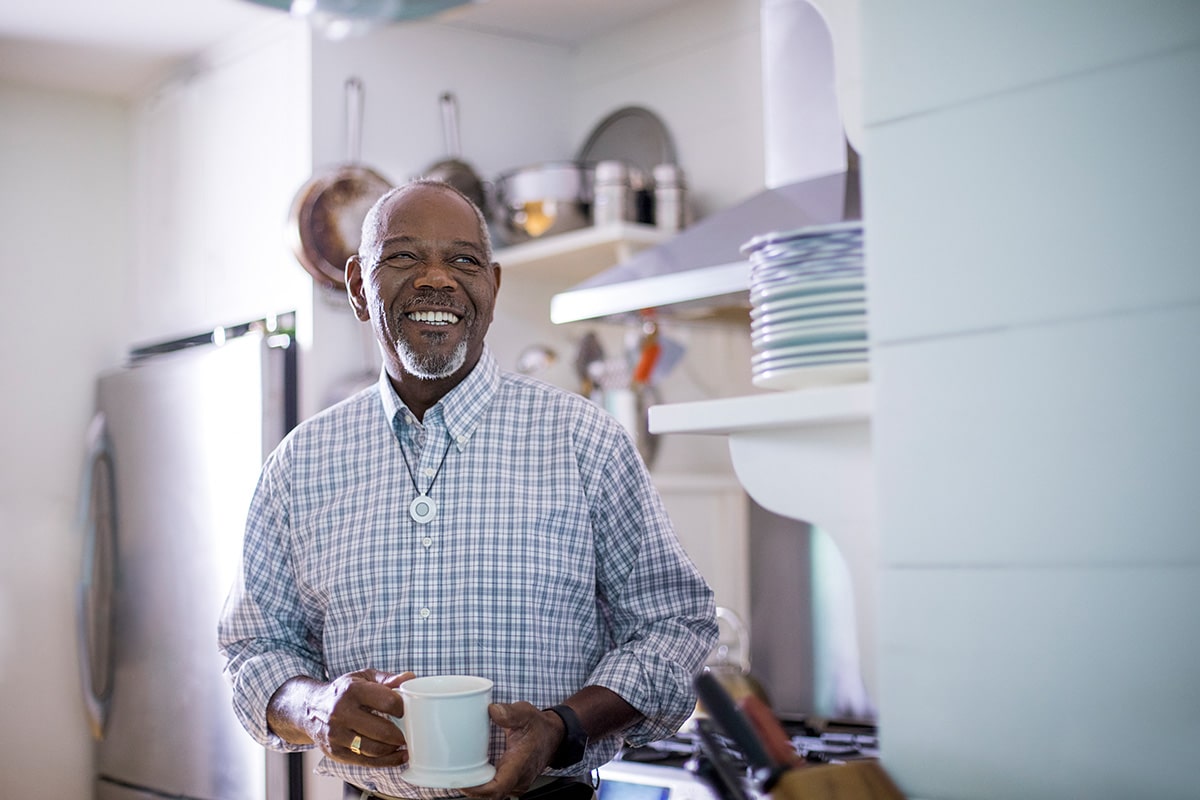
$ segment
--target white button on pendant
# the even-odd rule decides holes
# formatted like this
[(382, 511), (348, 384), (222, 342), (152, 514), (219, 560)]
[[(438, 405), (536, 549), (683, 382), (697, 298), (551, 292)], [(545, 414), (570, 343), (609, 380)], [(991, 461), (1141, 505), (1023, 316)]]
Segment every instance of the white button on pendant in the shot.
[(415, 522), (422, 524), (428, 524), (437, 514), (437, 507), (433, 500), (425, 495), (419, 495), (410, 503), (410, 515)]

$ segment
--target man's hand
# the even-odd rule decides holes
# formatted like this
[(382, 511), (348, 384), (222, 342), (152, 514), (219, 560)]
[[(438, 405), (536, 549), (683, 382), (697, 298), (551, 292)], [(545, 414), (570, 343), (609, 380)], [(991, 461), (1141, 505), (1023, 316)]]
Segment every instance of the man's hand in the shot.
[(496, 773), (492, 780), (485, 784), (460, 790), (467, 796), (492, 800), (500, 800), (525, 793), (536, 778), (543, 772), (559, 745), (565, 732), (561, 719), (554, 713), (541, 711), (531, 704), (523, 701), (511, 704), (493, 704), (489, 706), (489, 715), (493, 723), (504, 730), (506, 735), (505, 751), (496, 765)]
[(400, 729), (388, 716), (403, 716), (403, 701), (395, 690), (403, 682), (415, 676), (410, 672), (396, 674), (368, 669), (344, 675), (327, 684), (305, 677), (292, 678), (277, 690), (268, 707), (268, 722), (271, 729), (286, 741), (297, 744), (315, 743), (321, 751), (335, 760), (364, 766), (389, 767), (407, 763), (407, 744)]

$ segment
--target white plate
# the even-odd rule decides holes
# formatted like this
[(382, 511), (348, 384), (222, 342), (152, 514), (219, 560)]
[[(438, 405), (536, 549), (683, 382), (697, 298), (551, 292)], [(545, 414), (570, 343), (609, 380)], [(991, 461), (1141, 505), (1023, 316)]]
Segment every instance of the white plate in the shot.
[(819, 330), (791, 329), (778, 326), (759, 332), (752, 332), (751, 341), (755, 348), (759, 350), (791, 344), (797, 345), (801, 344), (827, 342), (867, 343), (867, 335), (864, 327), (860, 325), (848, 325)]
[(775, 322), (752, 321), (750, 327), (752, 337), (771, 336), (786, 334), (800, 335), (833, 333), (846, 334), (861, 334), (867, 331), (865, 315), (844, 315), (840, 316), (830, 316), (814, 319), (791, 319)]
[(751, 287), (749, 298), (752, 304), (795, 298), (806, 298), (816, 302), (825, 302), (859, 300), (865, 299), (865, 289), (862, 285), (841, 290), (830, 290), (826, 289), (814, 290), (802, 285), (780, 285), (768, 287)]
[(774, 301), (766, 301), (755, 305), (753, 309), (760, 309), (762, 313), (773, 313), (787, 311), (804, 311), (804, 315), (798, 315), (797, 318), (809, 318), (857, 312), (866, 313), (866, 304), (864, 300), (841, 302), (809, 297), (795, 297)]
[(835, 364), (869, 363), (869, 355), (864, 353), (860, 355), (844, 354), (775, 359), (752, 366), (752, 374), (755, 375), (789, 369), (798, 369)]
[(742, 246), (742, 252), (746, 254), (772, 252), (779, 250), (826, 249), (836, 247), (861, 246), (863, 224), (860, 220), (809, 226), (788, 231), (778, 231), (756, 236)]
[(489, 763), (461, 770), (424, 770), (411, 766), (401, 773), (401, 777), (407, 782), (416, 786), (432, 788), (461, 788), (477, 786), (489, 782), (495, 774), (495, 767)]
[(758, 309), (752, 309), (750, 313), (752, 330), (774, 325), (787, 324), (797, 328), (810, 328), (826, 326), (855, 324), (865, 329), (867, 324), (865, 311), (842, 313), (828, 313), (815, 316), (808, 308), (796, 308), (773, 312), (764, 312)]
[(865, 362), (830, 364), (809, 367), (766, 371), (752, 376), (752, 383), (759, 388), (778, 390), (787, 390), (809, 388), (815, 386), (862, 382), (869, 378), (869, 365)]
[(862, 295), (866, 289), (866, 283), (862, 277), (832, 277), (822, 276), (808, 281), (794, 277), (788, 281), (757, 281), (754, 277), (750, 277), (750, 295), (752, 300), (756, 297), (779, 297), (797, 294), (831, 294), (837, 291), (854, 291)]
[(850, 259), (813, 263), (800, 260), (791, 261), (763, 262), (751, 265), (750, 280), (757, 282), (794, 281), (811, 281), (829, 279), (864, 279), (865, 271), (861, 261), (853, 263)]
[(824, 317), (815, 319), (795, 318), (773, 322), (765, 322), (758, 320), (751, 320), (751, 337), (759, 337), (769, 335), (774, 336), (782, 334), (797, 335), (830, 333), (853, 334), (864, 334), (867, 330), (866, 315), (845, 315), (840, 317)]
[(814, 356), (818, 357), (831, 356), (839, 356), (845, 358), (855, 358), (864, 356), (870, 351), (866, 341), (855, 341), (845, 343), (835, 342), (775, 347), (759, 350), (751, 356), (751, 365), (757, 365), (766, 361), (797, 357)]
[(750, 298), (753, 307), (761, 307), (773, 303), (780, 304), (791, 303), (783, 306), (792, 308), (813, 306), (847, 302), (865, 302), (865, 294), (861, 291), (829, 292), (811, 293), (799, 292), (782, 293), (772, 296), (766, 296), (752, 292)]

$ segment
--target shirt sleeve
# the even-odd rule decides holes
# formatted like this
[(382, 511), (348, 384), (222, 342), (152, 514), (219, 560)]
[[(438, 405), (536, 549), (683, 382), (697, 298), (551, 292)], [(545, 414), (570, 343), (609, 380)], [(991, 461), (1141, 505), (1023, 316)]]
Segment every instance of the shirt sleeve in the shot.
[(644, 719), (625, 732), (625, 739), (634, 746), (673, 735), (694, 711), (696, 699), (692, 681), (716, 643), (718, 633), (713, 592), (681, 546), (642, 459), (629, 437), (617, 434), (606, 463), (597, 472), (592, 507), (597, 553), (598, 596), (608, 618), (614, 645), (592, 672), (590, 683), (612, 689), (644, 715)]
[(232, 688), (234, 710), (242, 725), (258, 743), (275, 750), (292, 751), (311, 749), (311, 745), (292, 745), (273, 733), (267, 727), (267, 706), (275, 691), (288, 679), (300, 675), (326, 680), (319, 639), (308, 627), (291, 565), (287, 481), (277, 452), (267, 460), (248, 511), (240, 569), (225, 604), (218, 626), (218, 646), (226, 661), (224, 673)]

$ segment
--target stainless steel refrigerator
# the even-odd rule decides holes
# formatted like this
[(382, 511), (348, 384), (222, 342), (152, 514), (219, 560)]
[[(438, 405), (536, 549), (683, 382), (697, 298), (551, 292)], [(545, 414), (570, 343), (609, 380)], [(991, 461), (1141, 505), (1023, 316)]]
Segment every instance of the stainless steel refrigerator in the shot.
[(95, 800), (160, 800), (165, 797), (195, 800), (293, 800), (301, 796), (295, 760), (263, 750), (236, 721), (216, 644), (217, 620), (236, 568), (245, 514), (264, 456), (295, 422), (295, 355), (288, 317), (217, 328), (199, 335), (134, 350), (127, 364), (97, 377), (96, 414), (88, 436), (89, 455), (81, 502), (84, 554), (79, 599), (81, 672), (95, 744)]

